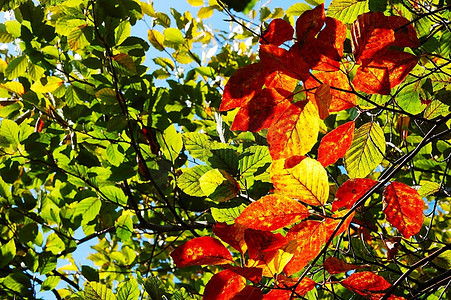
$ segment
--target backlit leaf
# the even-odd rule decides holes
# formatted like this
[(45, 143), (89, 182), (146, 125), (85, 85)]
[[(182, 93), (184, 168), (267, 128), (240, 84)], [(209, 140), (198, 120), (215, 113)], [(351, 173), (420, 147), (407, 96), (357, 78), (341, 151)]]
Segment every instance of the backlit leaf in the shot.
[(245, 240), (248, 250), (249, 258), (253, 260), (263, 260), (266, 253), (272, 256), (276, 254), (277, 250), (280, 249), (288, 244), (288, 240), (283, 236), (279, 233), (272, 233), (268, 231), (257, 230), (251, 229), (246, 229), (244, 233)]
[(175, 28), (166, 28), (163, 33), (165, 38), (165, 44), (167, 44), (172, 47), (176, 46), (185, 42), (185, 39), (182, 33), (179, 29)]
[(136, 73), (136, 67), (132, 57), (125, 53), (122, 53), (115, 55), (112, 57), (113, 63), (113, 65), (124, 73), (127, 74), (135, 75)]
[(129, 278), (121, 287), (118, 291), (117, 296), (117, 300), (137, 300), (140, 295), (140, 291), (139, 286), (135, 278)]
[(90, 43), (87, 38), (87, 35), (89, 35), (89, 28), (87, 24), (84, 24), (77, 27), (73, 28), (67, 37), (67, 41), (71, 49), (71, 50), (75, 51), (81, 49), (82, 49), (89, 45)]
[(116, 220), (115, 225), (116, 229), (116, 233), (120, 239), (124, 242), (130, 239), (133, 233), (133, 221), (132, 219), (134, 215), (131, 210), (124, 210), (119, 218)]
[[(335, 112), (354, 107), (356, 105), (357, 101), (356, 95), (350, 92), (344, 92), (347, 91), (351, 91), (351, 87), (348, 79), (346, 75), (341, 71), (336, 71), (334, 72), (319, 72), (314, 74), (315, 78), (311, 77), (306, 81), (305, 80), (304, 86), (306, 90), (306, 93), (309, 98), (313, 98), (316, 90), (322, 84), (326, 83), (330, 85), (332, 98), (331, 104), (329, 110), (331, 112)], [(321, 83), (317, 81), (318, 79)]]
[(289, 166), (290, 160), (283, 159), (274, 161), (271, 168), (271, 177), (274, 185), (279, 192), (289, 197), (295, 198), (305, 203), (312, 205), (322, 205), (327, 201), (329, 193), (329, 185), (326, 171), (322, 165), (317, 161), (311, 158), (306, 157), (294, 166)]
[(401, 83), (418, 62), (418, 58), (410, 53), (390, 50), (377, 56), (368, 64), (364, 66), (360, 66), (357, 70), (353, 83), (356, 89), (369, 94), (374, 94), (389, 95), (392, 88)]
[(400, 182), (393, 182), (385, 188), (383, 196), (384, 196), (383, 200), (385, 205), (383, 212), (385, 213), (387, 220), (401, 232), (406, 239), (418, 233), (422, 226), (423, 222), (423, 212), (424, 202), (421, 198), (416, 190)]
[(348, 271), (354, 270), (365, 267), (366, 266), (361, 266), (347, 263), (344, 261), (336, 257), (329, 257), (324, 261), (323, 265), (326, 270), (331, 274), (337, 274), (344, 273)]
[(220, 111), (226, 111), (238, 107), (240, 107), (247, 103), (262, 87), (265, 82), (265, 76), (267, 71), (265, 67), (262, 63), (256, 63), (241, 68), (232, 75), (224, 88), (223, 96), (220, 108)]
[(178, 268), (196, 265), (216, 265), (232, 263), (233, 259), (230, 253), (224, 245), (218, 240), (211, 237), (205, 236), (203, 237), (198, 237), (188, 241), (175, 249), (171, 254), (172, 257)]
[(349, 289), (354, 292), (371, 299), (372, 293), (382, 292), (391, 287), (391, 284), (382, 277), (371, 272), (358, 272), (352, 274), (344, 280), (340, 282), (343, 286)]
[(343, 207), (349, 209), (372, 187), (378, 182), (372, 179), (360, 178), (348, 179), (344, 184), (340, 186), (337, 192), (336, 192), (334, 201), (332, 204), (332, 211), (335, 211)]
[(210, 137), (205, 134), (197, 132), (188, 132), (183, 134), (183, 140), (185, 147), (189, 152), (192, 157), (206, 161), (208, 157), (212, 156), (211, 150), (212, 146), (212, 141)]
[(310, 151), (316, 142), (319, 130), (319, 119), (318, 112), (314, 104), (310, 102), (302, 104), (297, 103), (290, 105), (280, 116), (277, 120), (275, 119), (268, 132), (267, 138), (270, 146), (270, 151), (271, 155), (274, 160), (298, 155), (304, 155), (309, 151)]
[(199, 178), (199, 183), (200, 187), (204, 194), (210, 198), (215, 201), (222, 202), (229, 200), (235, 197), (239, 193), (240, 189), (238, 184), (234, 178), (224, 170), (214, 169), (208, 171)]
[(296, 225), (289, 230), (286, 237), (289, 241), (294, 239), (297, 241), (298, 245), (297, 249), (292, 259), (286, 266), (284, 270), (285, 274), (289, 276), (302, 270), (311, 260), (317, 256), (326, 240), (326, 232), (323, 223), (318, 221), (308, 220)]
[(89, 300), (116, 300), (116, 297), (113, 293), (106, 285), (96, 282), (89, 282), (85, 284), (84, 295), (84, 299)]
[(317, 107), (320, 119), (323, 120), (327, 117), (329, 116), (329, 109), (332, 101), (332, 97), (331, 93), (330, 86), (328, 83), (324, 83), (318, 87), (315, 92), (314, 97), (315, 103)]
[(306, 43), (317, 35), (323, 26), (325, 19), (325, 14), (324, 5), (322, 4), (311, 10), (305, 12), (297, 19), (296, 24), (296, 34), (297, 40), (303, 43)]
[(223, 267), (236, 273), (255, 283), (259, 283), (262, 278), (262, 269), (253, 267), (241, 267), (229, 265), (223, 265)]
[(102, 204), (100, 199), (96, 197), (90, 197), (80, 201), (76, 207), (74, 214), (75, 216), (80, 215), (82, 215), (83, 219), (83, 223), (87, 223), (93, 220), (99, 213)]
[(341, 125), (324, 136), (322, 139), (318, 149), (318, 161), (325, 167), (336, 162), (338, 159), (343, 157), (351, 145), (354, 135), (355, 122), (351, 121)]
[(369, 9), (368, 5), (368, 1), (354, 0), (333, 0), (327, 10), (327, 16), (335, 18), (341, 21), (346, 24), (351, 24), (356, 20), (358, 16), (368, 11)]
[[(273, 72), (266, 76), (265, 87), (275, 89), (278, 91), (281, 90), (289, 92), (292, 92), (298, 84), (299, 80), (296, 79), (287, 75), (281, 71), (277, 70)], [(282, 94), (282, 91), (278, 92)]]
[(148, 39), (149, 41), (156, 50), (162, 51), (165, 49), (164, 44), (164, 39), (165, 41), (164, 35), (159, 32), (159, 31), (153, 29), (149, 29), (151, 30), (148, 30)]
[(304, 3), (296, 3), (292, 5), (284, 12), (288, 15), (297, 16), (303, 15), (302, 14), (306, 11), (311, 10), (311, 7), (308, 5)]
[(267, 146), (259, 146), (255, 145), (257, 146), (252, 146), (243, 151), (240, 155), (238, 159), (238, 168), (242, 177), (243, 178), (254, 177), (256, 172), (260, 169), (264, 168), (266, 169), (270, 164), (272, 160)]
[(354, 132), (354, 139), (344, 158), (346, 169), (350, 178), (361, 178), (365, 177), (373, 171), (382, 161), (386, 146), (384, 134), (382, 128), (375, 122), (370, 122), (363, 125)]
[(260, 40), (261, 43), (267, 43), (272, 44), (278, 46), (282, 44), (287, 41), (291, 40), (293, 38), (294, 30), (290, 23), (282, 19), (273, 19), (266, 30), (263, 34), (262, 38)]
[(243, 254), (246, 252), (247, 248), (244, 238), (244, 232), (247, 228), (245, 226), (235, 223), (230, 225), (223, 223), (217, 222), (213, 228), (213, 232), (222, 240)]
[(289, 299), (293, 291), (285, 288), (288, 287), (292, 287), (297, 283), (296, 290), (296, 295), (302, 296), (315, 287), (316, 282), (311, 279), (306, 277), (302, 279), (300, 283), (297, 285), (298, 279), (296, 278), (290, 278), (280, 274), (277, 277), (277, 281), (279, 282), (278, 286), (283, 289), (272, 289), (269, 293), (264, 295), (264, 300), (270, 300)]
[(228, 207), (220, 208), (212, 207), (211, 209), (211, 213), (216, 222), (221, 223), (228, 223), (226, 224), (231, 225), (235, 224), (235, 220), (240, 214), (244, 209), (247, 206), (244, 204), (240, 204), (242, 205), (232, 207)]
[(252, 229), (272, 231), (298, 222), (307, 217), (308, 217), (309, 213), (306, 207), (301, 204), (297, 201), (282, 195), (275, 194), (263, 197), (257, 201), (250, 204), (241, 214), (236, 220), (237, 223), (242, 224)]
[(205, 287), (203, 298), (205, 300), (228, 300), (233, 298), (235, 294), (236, 294), (245, 288), (246, 282), (245, 278), (239, 275), (232, 271), (228, 270), (223, 270), (212, 277)]
[[(326, 235), (326, 240), (329, 240), (331, 238), (337, 227), (341, 222), (342, 221), (344, 216), (348, 213), (348, 210), (342, 210), (325, 219), (324, 224)], [(346, 231), (349, 227), (349, 226), (352, 221), (355, 214), (355, 212), (352, 212), (346, 219), (339, 228), (333, 237), (335, 237)]]
[(9, 62), (7, 67), (5, 71), (5, 75), (6, 75), (8, 79), (14, 79), (19, 77), (25, 74), (27, 66), (28, 66), (28, 61), (27, 57), (24, 55), (15, 58), (11, 61)]

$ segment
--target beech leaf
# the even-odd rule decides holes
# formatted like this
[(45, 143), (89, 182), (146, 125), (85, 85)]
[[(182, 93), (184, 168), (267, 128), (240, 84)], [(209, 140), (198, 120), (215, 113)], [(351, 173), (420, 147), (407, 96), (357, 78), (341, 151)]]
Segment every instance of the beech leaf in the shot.
[(383, 200), (385, 205), (383, 212), (385, 213), (387, 220), (401, 232), (406, 239), (418, 233), (422, 227), (423, 221), (423, 212), (424, 202), (416, 190), (400, 182), (393, 182), (385, 188), (383, 196), (384, 196)]
[(247, 248), (244, 237), (244, 231), (248, 228), (240, 224), (235, 223), (231, 225), (224, 223), (216, 223), (213, 229), (214, 234), (222, 240), (243, 254), (246, 252)]
[(338, 258), (334, 257), (329, 257), (324, 261), (323, 265), (326, 270), (331, 274), (337, 274), (344, 273), (348, 271), (355, 270), (357, 269), (367, 267), (365, 266), (361, 266), (347, 263), (344, 261)]
[(218, 265), (232, 263), (233, 259), (230, 253), (224, 245), (219, 240), (206, 236), (204, 237), (198, 237), (188, 241), (175, 249), (171, 254), (172, 257), (178, 268), (196, 265)]
[(234, 296), (231, 300), (259, 300), (263, 299), (263, 294), (260, 288), (253, 286), (247, 285), (246, 287), (236, 294)]
[(282, 19), (273, 19), (266, 30), (263, 34), (262, 38), (260, 39), (260, 43), (267, 43), (272, 44), (278, 46), (289, 40), (293, 39), (294, 30), (290, 23)]
[[(382, 277), (371, 272), (359, 272), (352, 274), (347, 278), (341, 281), (341, 285), (347, 288), (356, 293), (368, 298), (373, 299), (373, 295), (378, 292), (382, 292), (391, 287), (391, 284)], [(378, 297), (374, 299), (381, 299)]]
[(343, 210), (339, 212), (334, 214), (329, 218), (326, 218), (324, 225), (326, 233), (326, 240), (329, 240), (331, 237), (333, 238), (339, 235), (344, 232), (348, 229), (350, 224), (352, 221), (355, 214), (355, 212), (352, 212), (346, 219), (337, 231), (335, 235), (332, 237), (332, 235), (337, 227), (341, 222), (343, 218), (349, 210)]
[(241, 267), (229, 265), (223, 265), (223, 267), (236, 273), (255, 283), (259, 283), (262, 278), (262, 270), (261, 268), (249, 267)]
[(273, 195), (268, 195), (249, 205), (236, 220), (237, 224), (241, 224), (253, 229), (272, 231), (298, 222), (305, 218), (309, 215), (308, 209), (297, 201), (282, 195), (275, 194)]
[(324, 4), (321, 4), (311, 10), (305, 12), (297, 19), (296, 24), (296, 34), (297, 40), (302, 42), (307, 43), (319, 33), (324, 24), (325, 19), (325, 15)]
[(290, 165), (290, 160), (283, 159), (274, 161), (271, 167), (271, 178), (274, 185), (278, 191), (289, 197), (296, 198), (305, 203), (312, 205), (322, 205), (327, 201), (329, 194), (329, 185), (326, 171), (322, 165), (316, 160), (307, 157), (293, 166)]
[(354, 135), (355, 122), (351, 121), (341, 125), (324, 136), (322, 139), (318, 149), (318, 161), (325, 167), (336, 162), (340, 158), (344, 157), (345, 154), (351, 145)]
[(327, 117), (329, 116), (329, 109), (331, 104), (332, 98), (330, 87), (331, 86), (327, 83), (323, 83), (323, 84), (319, 86), (316, 90), (314, 95), (315, 103), (317, 107), (320, 119), (323, 120)]
[(240, 291), (245, 287), (246, 283), (245, 278), (241, 276), (230, 270), (223, 270), (212, 277), (205, 287), (203, 298), (205, 300), (227, 300), (231, 299)]
[(335, 195), (334, 203), (333, 201), (332, 206), (332, 211), (335, 211), (343, 207), (350, 209), (354, 204), (356, 202), (372, 187), (378, 182), (372, 179), (360, 178), (356, 178), (347, 180), (344, 184), (340, 186)]
[(271, 252), (274, 252), (288, 244), (288, 240), (283, 236), (279, 233), (276, 234), (271, 232), (251, 229), (246, 229), (244, 233), (245, 239), (248, 249), (249, 258), (253, 260), (262, 260), (265, 255)]

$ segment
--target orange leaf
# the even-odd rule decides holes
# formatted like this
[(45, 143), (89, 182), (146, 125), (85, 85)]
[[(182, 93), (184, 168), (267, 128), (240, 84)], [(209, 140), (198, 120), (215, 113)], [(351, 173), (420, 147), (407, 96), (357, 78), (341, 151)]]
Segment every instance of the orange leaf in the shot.
[[(326, 234), (326, 241), (330, 239), (337, 226), (338, 226), (344, 216), (348, 211), (346, 209), (335, 214), (333, 214), (331, 218), (326, 218), (325, 222), (324, 223)], [(346, 219), (340, 227), (337, 232), (334, 236), (335, 237), (342, 233), (348, 229), (350, 224), (353, 219), (355, 212), (352, 212)]]
[(323, 26), (325, 21), (325, 14), (324, 5), (322, 4), (311, 10), (305, 12), (297, 19), (296, 24), (296, 36), (298, 41), (302, 43), (309, 43), (311, 39), (315, 38), (315, 37), (319, 32)]
[[(296, 290), (296, 294), (300, 296), (304, 295), (306, 293), (314, 288), (316, 284), (316, 282), (309, 278), (306, 277), (301, 280), (301, 282), (297, 285)], [(291, 278), (286, 276), (280, 273), (277, 277), (277, 281), (279, 282), (278, 286), (281, 287), (292, 287), (297, 283), (299, 279), (297, 278)]]
[(292, 291), (287, 289), (271, 289), (269, 293), (263, 295), (263, 300), (289, 300), (291, 297)]
[[(372, 299), (380, 299), (375, 293), (384, 291), (392, 286), (382, 277), (371, 272), (357, 272), (359, 273), (354, 273), (340, 283), (342, 285), (350, 290), (363, 296)], [(372, 297), (376, 296), (377, 298)]]
[(297, 201), (282, 195), (274, 194), (265, 196), (245, 208), (235, 222), (253, 229), (272, 231), (296, 223), (309, 216), (309, 213), (307, 208)]
[(337, 127), (337, 128), (325, 135), (322, 139), (318, 149), (318, 161), (325, 167), (336, 162), (340, 158), (344, 157), (345, 154), (351, 145), (354, 135), (355, 123), (351, 121)]
[(232, 225), (228, 225), (225, 223), (216, 223), (213, 228), (214, 234), (234, 248), (239, 251), (243, 254), (246, 252), (247, 248), (244, 238), (244, 232), (246, 228), (245, 226), (235, 223)]
[(260, 90), (265, 82), (265, 78), (267, 74), (267, 68), (261, 63), (254, 64), (248, 65), (237, 71), (232, 75), (224, 88), (223, 98), (220, 107), (219, 111), (227, 111), (237, 107), (241, 107), (251, 99), (253, 98), (256, 93)]
[(274, 119), (272, 124), (268, 131), (267, 138), (269, 145), (270, 154), (274, 160), (298, 155), (303, 155), (310, 151), (316, 142), (319, 130), (319, 120), (318, 111), (312, 102), (302, 103), (298, 102), (295, 104), (291, 104), (283, 113), (279, 115), (278, 119)]
[(374, 94), (389, 95), (392, 88), (401, 83), (409, 73), (416, 65), (418, 61), (417, 57), (409, 53), (389, 50), (376, 57), (368, 65), (358, 67), (353, 83), (356, 89), (369, 94)]
[(246, 229), (244, 234), (246, 243), (248, 247), (249, 258), (253, 260), (270, 260), (270, 258), (265, 255), (274, 256), (276, 251), (281, 248), (288, 244), (288, 240), (279, 233), (275, 234), (267, 231), (256, 230), (252, 229)]
[(221, 266), (236, 273), (253, 282), (256, 283), (260, 282), (262, 278), (262, 269), (253, 267), (242, 267), (227, 265), (225, 265)]
[(354, 204), (356, 202), (372, 187), (378, 182), (372, 179), (360, 178), (356, 178), (347, 180), (344, 184), (340, 186), (336, 193), (334, 201), (332, 205), (332, 211), (335, 211), (343, 207), (350, 209)]
[(401, 232), (406, 239), (418, 233), (422, 226), (423, 222), (423, 212), (424, 202), (416, 190), (403, 183), (397, 182), (393, 182), (385, 188), (383, 195), (383, 199), (385, 207), (383, 211), (386, 215), (387, 220)]
[(327, 83), (323, 83), (323, 84), (319, 86), (316, 90), (314, 95), (315, 103), (317, 107), (320, 119), (323, 120), (327, 117), (329, 116), (329, 109), (331, 104), (332, 98), (330, 87), (331, 86)]
[(228, 300), (232, 298), (244, 288), (246, 284), (245, 278), (229, 270), (223, 270), (212, 277), (205, 287), (203, 298), (205, 300)]
[(247, 286), (234, 296), (231, 300), (259, 300), (263, 299), (263, 294), (261, 290), (258, 287), (252, 286), (247, 285)]
[(293, 257), (283, 270), (288, 277), (299, 271), (303, 268), (314, 258), (320, 253), (322, 245), (325, 243), (326, 235), (324, 224), (318, 221), (308, 220), (296, 225), (289, 230), (286, 237), (289, 241), (294, 239), (298, 242), (298, 247)]
[(198, 237), (186, 242), (174, 250), (171, 255), (178, 268), (196, 265), (218, 265), (232, 263), (233, 259), (230, 253), (224, 245), (218, 240), (214, 238), (206, 236), (207, 237)]
[(39, 132), (38, 133), (42, 132), (42, 131), (44, 127), (44, 123), (42, 119), (40, 118), (38, 118), (38, 119), (35, 126), (35, 132)]
[[(303, 83), (306, 90), (306, 93), (309, 98), (313, 97), (315, 91), (321, 84), (326, 83), (330, 84), (331, 89), (332, 101), (329, 110), (330, 112), (334, 112), (354, 107), (356, 105), (357, 101), (356, 95), (351, 92), (351, 87), (348, 80), (347, 76), (341, 71), (337, 71), (333, 72), (319, 72), (314, 74), (315, 78), (311, 77)], [(333, 88), (337, 88), (342, 90), (349, 91), (349, 92), (340, 91)], [(319, 80), (320, 82), (316, 81)]]
[(297, 85), (299, 80), (298, 80), (287, 75), (281, 71), (276, 70), (268, 75), (266, 78), (265, 85), (268, 88), (273, 88), (277, 90), (284, 90), (290, 92), (294, 90)]
[(367, 266), (361, 266), (347, 263), (344, 261), (338, 258), (334, 257), (328, 257), (324, 262), (324, 268), (331, 274), (335, 274), (344, 273), (348, 271), (366, 267)]
[(291, 40), (293, 38), (294, 30), (290, 23), (282, 19), (275, 19), (271, 21), (271, 22), (260, 40), (260, 43), (267, 43), (272, 44), (278, 46), (282, 44), (287, 41)]
[(284, 163), (292, 161), (289, 159), (284, 159), (273, 161), (270, 172), (271, 172), (271, 178), (274, 185), (279, 192), (289, 197), (296, 198), (305, 203), (312, 205), (322, 205), (327, 201), (329, 193), (329, 185), (326, 171), (322, 165), (317, 161), (311, 158), (304, 158), (298, 163), (292, 166), (289, 164), (287, 165)]
[(346, 27), (342, 22), (336, 19), (329, 17), (325, 17), (325, 23), (326, 25), (322, 31), (318, 35), (317, 39), (324, 55), (334, 60), (339, 61), (343, 56), (343, 52), (344, 42), (346, 39), (347, 32)]
[(251, 131), (255, 132), (270, 126), (274, 118), (276, 118), (282, 114), (290, 105), (290, 101), (286, 100), (292, 95), (286, 91), (265, 88), (258, 92), (253, 98), (240, 108), (235, 118), (231, 127), (231, 130)]

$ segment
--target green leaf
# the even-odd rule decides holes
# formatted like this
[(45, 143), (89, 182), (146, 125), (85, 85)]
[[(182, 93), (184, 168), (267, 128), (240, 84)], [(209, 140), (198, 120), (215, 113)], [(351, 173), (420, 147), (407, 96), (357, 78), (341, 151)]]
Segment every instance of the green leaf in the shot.
[[(399, 92), (395, 99), (397, 104), (404, 110), (409, 113), (413, 114), (417, 114), (422, 112), (426, 107), (426, 105), (421, 103), (420, 96), (424, 97), (424, 93), (422, 89), (422, 84), (423, 86), (425, 80), (407, 79), (404, 84), (398, 87)], [(408, 81), (413, 80), (413, 83)]]
[(182, 33), (179, 29), (175, 28), (166, 28), (164, 31), (165, 45), (167, 45), (172, 48), (177, 48), (178, 46), (179, 45), (184, 43), (185, 39)]
[(1, 121), (0, 128), (0, 138), (3, 138), (7, 140), (7, 141), (15, 146), (19, 145), (19, 127), (16, 122), (13, 121), (8, 119), (4, 119)]
[(136, 68), (135, 64), (131, 56), (127, 54), (123, 53), (122, 53), (112, 56), (113, 66), (123, 74), (126, 75), (135, 75), (137, 71)]
[(98, 271), (94, 268), (86, 265), (83, 265), (82, 268), (82, 275), (89, 281), (99, 281), (99, 275)]
[(365, 124), (355, 131), (354, 138), (350, 147), (346, 153), (344, 159), (346, 169), (350, 178), (361, 178), (365, 177), (373, 171), (382, 161), (386, 146), (384, 134), (382, 128), (375, 122), (370, 122)]
[(118, 144), (109, 144), (106, 151), (108, 161), (113, 165), (117, 167), (118, 166), (123, 162), (125, 157), (124, 152), (124, 151), (120, 145)]
[(131, 277), (130, 276), (129, 280), (124, 283), (120, 288), (117, 294), (117, 300), (135, 300), (139, 298), (140, 292), (138, 284), (135, 278)]
[(124, 210), (121, 215), (116, 221), (115, 223), (116, 231), (117, 236), (124, 242), (130, 239), (133, 233), (133, 222), (132, 218), (134, 215), (132, 211), (128, 210)]
[(432, 195), (439, 191), (440, 187), (440, 183), (436, 182), (426, 181), (421, 181), (420, 184), (421, 186), (419, 190), (418, 191), (419, 194), (422, 198), (427, 196)]
[(61, 279), (59, 276), (50, 276), (46, 278), (41, 285), (40, 291), (48, 291), (53, 289), (57, 286)]
[(227, 145), (216, 143), (218, 144), (213, 144), (213, 148), (220, 147), (220, 148), (211, 150), (212, 156), (208, 158), (208, 163), (214, 168), (220, 169), (224, 170), (229, 173), (235, 175), (238, 173), (238, 156), (235, 149), (231, 146), (225, 146)]
[(174, 162), (179, 155), (183, 147), (183, 142), (181, 134), (178, 132), (172, 123), (168, 128), (166, 128), (163, 134), (157, 132), (157, 139), (160, 146), (163, 152), (164, 157), (170, 161)]
[(183, 170), (183, 173), (179, 177), (177, 181), (177, 185), (183, 192), (189, 195), (199, 197), (206, 196), (202, 189), (201, 189), (199, 180), (204, 174), (213, 169), (209, 166), (205, 165), (200, 165), (191, 168)]
[(200, 186), (205, 195), (214, 201), (221, 202), (227, 201), (236, 197), (240, 190), (238, 184), (232, 176), (225, 171), (217, 169), (214, 169), (207, 172), (199, 178)]
[(109, 185), (108, 186), (104, 186), (100, 187), (100, 191), (104, 197), (106, 197), (108, 200), (123, 206), (127, 204), (127, 197), (124, 193), (123, 190), (115, 186)]
[(0, 267), (3, 267), (13, 260), (16, 254), (16, 248), (14, 239), (10, 239), (9, 241), (4, 244), (0, 246)]
[(102, 204), (100, 199), (95, 197), (90, 197), (80, 201), (80, 202), (77, 206), (74, 214), (75, 216), (80, 215), (82, 215), (84, 224), (88, 223), (96, 218), (97, 215), (99, 214), (100, 210)]
[(90, 43), (87, 38), (88, 33), (88, 29), (87, 24), (83, 24), (74, 28), (69, 34), (67, 38), (68, 43), (72, 51), (73, 50), (74, 51), (85, 48), (86, 46), (90, 45)]
[(5, 74), (9, 80), (14, 79), (24, 75), (26, 71), (28, 65), (28, 61), (27, 57), (25, 55), (17, 57), (10, 62), (9, 63), (5, 71)]
[(308, 5), (304, 3), (297, 3), (292, 5), (286, 10), (286, 14), (290, 16), (299, 16), (305, 12), (306, 11), (311, 10), (311, 7)]
[(368, 0), (333, 0), (327, 10), (327, 16), (332, 17), (341, 21), (346, 24), (351, 24), (356, 20), (358, 16), (364, 13), (369, 11)]
[(64, 243), (59, 236), (55, 233), (51, 233), (47, 238), (45, 246), (46, 251), (53, 253), (54, 255), (58, 255), (59, 254), (65, 249), (65, 245)]
[(183, 133), (183, 139), (185, 147), (193, 158), (202, 159), (200, 160), (206, 161), (212, 154), (211, 150), (212, 146), (212, 140), (206, 135), (201, 133), (193, 132)]
[(146, 280), (144, 284), (144, 287), (147, 293), (150, 295), (151, 299), (163, 299), (162, 297), (160, 287), (159, 289), (160, 284), (159, 280), (155, 277), (152, 275), (150, 275)]
[(3, 280), (2, 285), (8, 288), (8, 289), (19, 293), (19, 294), (26, 295), (29, 290), (31, 287), (30, 279), (25, 275), (22, 273), (17, 271), (9, 275)]
[(444, 116), (449, 113), (450, 107), (442, 102), (437, 100), (433, 100), (426, 108), (424, 112), (424, 117), (431, 120), (438, 117), (443, 116)]
[(271, 164), (272, 160), (269, 151), (268, 147), (264, 146), (251, 146), (244, 151), (239, 157), (238, 164), (239, 171), (242, 178), (251, 178), (262, 173)]
[(212, 215), (216, 222), (221, 222), (226, 223), (230, 225), (234, 224), (235, 220), (241, 213), (246, 207), (245, 203), (240, 205), (233, 207), (222, 208), (218, 208), (212, 207), (211, 210)]
[(106, 285), (96, 282), (88, 282), (85, 286), (84, 295), (85, 299), (88, 300), (116, 300), (116, 296), (113, 293)]
[(119, 45), (128, 38), (131, 34), (131, 26), (129, 21), (125, 21), (121, 23), (120, 23), (118, 27), (115, 30), (115, 44), (118, 45)]

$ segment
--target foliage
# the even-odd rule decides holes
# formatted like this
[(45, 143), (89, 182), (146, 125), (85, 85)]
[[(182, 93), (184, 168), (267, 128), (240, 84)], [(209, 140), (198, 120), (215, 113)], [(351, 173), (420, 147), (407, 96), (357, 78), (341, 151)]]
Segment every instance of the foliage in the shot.
[[(35, 299), (40, 291), (49, 291), (58, 299), (295, 299), (345, 299), (362, 297), (370, 299), (436, 299), (450, 297), (450, 207), (451, 113), (449, 1), (334, 0), (326, 10), (319, 0), (295, 4), (286, 9), (253, 8), (257, 1), (187, 1), (199, 8), (197, 17), (171, 9), (171, 16), (154, 10), (153, 4), (136, 0), (66, 0), (40, 1), (23, 0), (5, 2), (0, 9), (11, 11), (14, 18), (0, 25), (1, 58), (0, 63), (0, 299)], [(231, 21), (231, 31), (212, 30), (203, 21), (215, 13), (225, 14)], [(134, 25), (151, 19), (146, 40), (132, 35)], [(80, 257), (80, 249), (91, 244), (89, 262)], [(238, 17), (231, 9), (248, 13), (245, 18)]]

